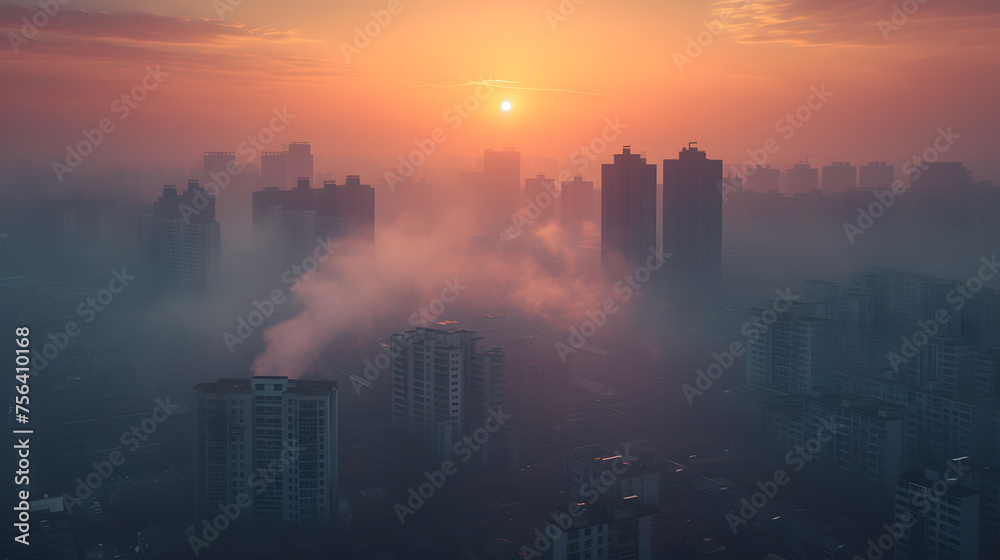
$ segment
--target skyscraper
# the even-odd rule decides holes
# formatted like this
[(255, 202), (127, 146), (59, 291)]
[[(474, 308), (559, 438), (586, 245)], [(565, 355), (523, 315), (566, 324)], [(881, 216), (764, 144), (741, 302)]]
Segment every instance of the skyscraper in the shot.
[(499, 347), (479, 352), (475, 343), (482, 339), (470, 331), (447, 331), (423, 327), (392, 336), (392, 346), (401, 350), (393, 359), (392, 372), (392, 421), (395, 426), (404, 430), (422, 444), (435, 449), (440, 458), (450, 458), (454, 444), (463, 435), (469, 434), (489, 418), (491, 410), (499, 412), (504, 403), (504, 352)]
[(583, 181), (582, 176), (576, 175), (571, 182), (562, 180), (560, 197), (561, 211), (561, 224), (567, 231), (578, 232), (585, 222), (594, 222), (594, 185), (592, 181)]
[(174, 185), (164, 185), (163, 194), (153, 203), (153, 212), (142, 217), (141, 227), (143, 242), (143, 251), (149, 263), (156, 286), (170, 293), (193, 294), (203, 294), (218, 286), (221, 264), (221, 237), (220, 224), (215, 218), (215, 199), (201, 188), (197, 180), (190, 180), (186, 191), (179, 195)]
[(722, 195), (720, 188), (723, 178), (723, 160), (709, 160), (706, 153), (692, 147), (682, 149), (677, 160), (664, 160), (663, 179), (663, 236), (662, 243), (664, 251), (672, 254), (670, 265), (671, 272), (689, 280), (702, 281), (717, 279), (721, 276), (722, 244)]
[(251, 378), (225, 378), (196, 385), (197, 411), (195, 434), (195, 513), (198, 518), (209, 519), (217, 515), (221, 507), (251, 499), (253, 504), (244, 508), (240, 517), (249, 520), (283, 521), (304, 525), (317, 525), (335, 519), (338, 505), (338, 395), (336, 382), (292, 379), (276, 376), (255, 376)]
[(631, 153), (629, 146), (624, 146), (622, 154), (615, 154), (613, 164), (602, 164), (601, 209), (601, 264), (606, 274), (613, 278), (619, 278), (644, 265), (649, 254), (657, 249), (656, 228), (656, 165), (646, 163), (646, 159), (637, 154)]

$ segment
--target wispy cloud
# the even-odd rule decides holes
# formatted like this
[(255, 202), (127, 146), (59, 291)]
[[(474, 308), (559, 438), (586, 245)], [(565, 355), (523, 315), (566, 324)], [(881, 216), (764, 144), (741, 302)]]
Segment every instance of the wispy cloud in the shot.
[[(891, 21), (895, 7), (902, 7), (903, 0), (844, 0), (836, 3), (823, 0), (754, 0), (748, 4), (743, 0), (721, 0), (713, 3), (713, 9), (717, 15), (732, 14), (730, 28), (738, 34), (740, 43), (784, 43), (802, 46), (884, 46), (887, 42), (878, 27), (879, 21)], [(907, 19), (907, 32), (924, 44), (964, 46), (968, 44), (970, 31), (990, 43), (997, 43), (998, 37), (996, 31), (1000, 29), (1000, 8), (994, 0), (927, 0)]]

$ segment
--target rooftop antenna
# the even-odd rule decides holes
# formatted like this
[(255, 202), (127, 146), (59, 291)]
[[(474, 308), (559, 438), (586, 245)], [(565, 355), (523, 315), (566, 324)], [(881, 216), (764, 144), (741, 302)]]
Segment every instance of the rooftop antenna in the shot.
[(693, 145), (697, 144), (699, 142), (695, 141), (693, 142), (689, 142), (688, 145), (688, 149), (691, 149)]

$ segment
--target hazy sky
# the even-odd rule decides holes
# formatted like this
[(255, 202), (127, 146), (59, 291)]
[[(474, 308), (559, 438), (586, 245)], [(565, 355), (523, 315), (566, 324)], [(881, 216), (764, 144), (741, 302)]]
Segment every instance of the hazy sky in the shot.
[[(383, 0), (344, 2), (243, 0), (218, 19), (223, 0), (71, 1), (15, 53), (9, 39), (38, 8), (33, 1), (1, 6), (0, 93), (3, 103), (2, 159), (29, 157), (41, 164), (65, 156), (65, 148), (107, 116), (118, 126), (83, 165), (87, 173), (124, 165), (198, 166), (204, 150), (229, 150), (267, 124), (273, 108), (286, 107), (297, 119), (274, 141), (311, 141), (314, 154), (393, 160), (441, 126), (449, 136), (435, 156), (474, 156), (480, 148), (514, 145), (527, 155), (568, 159), (573, 151), (602, 132), (605, 118), (617, 118), (629, 126), (604, 157), (628, 142), (655, 160), (673, 156), (688, 140), (732, 164), (773, 136), (781, 146), (769, 161), (786, 166), (812, 154), (816, 162), (881, 160), (897, 164), (931, 146), (941, 126), (963, 135), (943, 159), (966, 161), (977, 179), (1000, 181), (997, 134), (1000, 113), (994, 109), (1000, 78), (1000, 11), (995, 0), (896, 0), (895, 6), (918, 9), (910, 16), (898, 11), (893, 29), (877, 23), (893, 21), (894, 1), (875, 0), (639, 1), (573, 0), (481, 2), (400, 0), (396, 15), (347, 61), (343, 45), (391, 3)], [(113, 101), (141, 83), (149, 65), (170, 74), (121, 122), (111, 108)], [(454, 131), (444, 112), (476, 91), (471, 82), (484, 79), (506, 81)], [(787, 140), (776, 122), (809, 100), (811, 88), (824, 86), (834, 94)], [(505, 98), (514, 105), (509, 113), (499, 110)], [(701, 54), (689, 46), (701, 34)]]

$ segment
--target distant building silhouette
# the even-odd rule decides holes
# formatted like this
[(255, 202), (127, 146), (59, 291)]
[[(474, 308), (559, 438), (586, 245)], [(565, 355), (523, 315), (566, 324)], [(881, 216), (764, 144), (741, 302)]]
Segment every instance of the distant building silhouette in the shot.
[(765, 166), (758, 165), (747, 174), (744, 187), (746, 191), (759, 193), (778, 192), (780, 189), (780, 170), (776, 168), (772, 168), (769, 164)]
[(253, 226), (255, 243), (266, 245), (275, 243), (280, 247), (293, 249), (297, 252), (304, 254), (312, 251), (318, 243), (317, 239), (336, 238), (344, 241), (355, 240), (373, 244), (374, 238), (375, 192), (370, 185), (362, 185), (359, 176), (349, 175), (346, 184), (337, 185), (335, 181), (327, 181), (322, 188), (310, 188), (308, 177), (300, 177), (295, 188), (286, 190), (270, 187), (253, 193)]
[(967, 187), (972, 185), (972, 173), (960, 162), (925, 162), (926, 169), (920, 168), (911, 171), (911, 187), (922, 187), (945, 188)]
[(822, 190), (824, 194), (833, 194), (845, 192), (851, 192), (857, 190), (857, 167), (847, 162), (833, 162), (832, 165), (822, 167)]
[(570, 181), (562, 181), (560, 194), (561, 216), (561, 225), (567, 230), (573, 232), (579, 232), (585, 222), (594, 222), (594, 183), (590, 181), (583, 181), (582, 176), (577, 175)]
[(511, 148), (505, 148), (501, 150), (486, 149), (483, 155), (483, 170), (480, 183), (481, 193), (476, 199), (480, 201), (485, 225), (491, 233), (503, 231), (510, 224), (511, 216), (521, 208), (521, 153)]
[(261, 153), (261, 186), (265, 188), (284, 188), (288, 186), (288, 152), (284, 151), (265, 151)]
[(194, 294), (203, 294), (217, 288), (220, 279), (221, 259), (221, 226), (215, 218), (215, 197), (209, 196), (196, 180), (190, 180), (186, 191), (180, 195), (174, 185), (164, 185), (163, 194), (153, 203), (153, 212), (142, 217), (141, 227), (144, 253), (150, 265), (155, 285), (167, 293)]
[(338, 510), (338, 387), (335, 381), (303, 380), (277, 376), (255, 376), (250, 378), (224, 378), (211, 383), (200, 383), (193, 388), (198, 402), (195, 432), (195, 515), (201, 519), (213, 519), (228, 504), (239, 503), (242, 495), (253, 502), (241, 512), (241, 519), (261, 521), (281, 521), (302, 525), (319, 525), (336, 518)]
[(809, 163), (797, 163), (793, 168), (786, 170), (786, 194), (793, 195), (803, 193), (810, 193), (819, 189), (819, 170), (811, 167)]
[(525, 186), (524, 193), (524, 207), (526, 211), (533, 205), (537, 207), (540, 212), (539, 217), (535, 221), (540, 224), (554, 223), (556, 216), (555, 179), (546, 179), (545, 174), (541, 173), (534, 178), (526, 178), (524, 181)]
[(601, 257), (602, 267), (606, 274), (614, 278), (620, 278), (644, 265), (648, 256), (657, 248), (656, 229), (656, 165), (646, 163), (646, 159), (634, 153), (626, 146), (621, 154), (614, 154), (614, 163), (602, 165), (601, 208)]
[(859, 172), (859, 189), (864, 190), (885, 190), (890, 189), (894, 181), (894, 167), (884, 162), (869, 162), (868, 164), (860, 167)]
[(309, 142), (290, 142), (287, 147), (287, 164), (285, 182), (286, 185), (295, 185), (299, 177), (308, 177), (311, 182), (315, 180), (314, 171), (314, 159)]
[(662, 245), (665, 252), (673, 254), (668, 264), (672, 273), (688, 280), (702, 281), (718, 279), (721, 275), (722, 262), (722, 193), (719, 187), (723, 179), (723, 160), (708, 160), (706, 153), (694, 147), (683, 148), (676, 160), (665, 159), (663, 163), (663, 234)]

